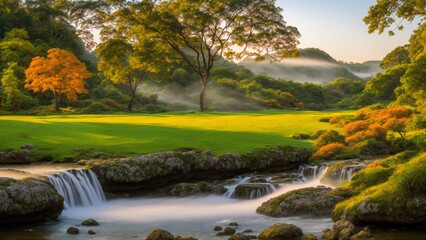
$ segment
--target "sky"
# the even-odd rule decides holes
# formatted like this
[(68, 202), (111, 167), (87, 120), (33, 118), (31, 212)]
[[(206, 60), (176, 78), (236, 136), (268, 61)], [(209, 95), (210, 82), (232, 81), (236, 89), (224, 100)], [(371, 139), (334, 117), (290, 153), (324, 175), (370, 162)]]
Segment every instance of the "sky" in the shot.
[(381, 60), (388, 53), (398, 46), (404, 45), (408, 42), (413, 30), (417, 28), (417, 24), (405, 22), (403, 24), (405, 28), (403, 31), (395, 31), (395, 36), (390, 37), (386, 31), (380, 35), (376, 33), (368, 34), (368, 29), (362, 19), (367, 15), (370, 6), (375, 4), (376, 0), (276, 0), (276, 4), (283, 9), (284, 20), (290, 25), (297, 27), (301, 35), (299, 48), (303, 48), (312, 47), (322, 49), (338, 60), (349, 62), (362, 62), (370, 60)]

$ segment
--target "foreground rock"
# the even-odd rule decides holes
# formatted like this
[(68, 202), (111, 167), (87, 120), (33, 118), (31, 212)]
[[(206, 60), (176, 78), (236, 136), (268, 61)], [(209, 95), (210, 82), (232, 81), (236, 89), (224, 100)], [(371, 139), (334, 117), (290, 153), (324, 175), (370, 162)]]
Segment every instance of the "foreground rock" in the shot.
[(257, 239), (255, 238), (257, 237), (253, 236), (246, 235), (242, 233), (237, 233), (235, 234), (234, 234), (227, 239), (230, 240), (246, 240)]
[(316, 188), (312, 187), (300, 189), (288, 192), (265, 202), (259, 207), (257, 208), (256, 212), (262, 214), (273, 217), (303, 216), (330, 217), (335, 206), (339, 202), (344, 200), (344, 198), (339, 196), (334, 195), (331, 188), (321, 186)]
[(81, 225), (86, 226), (99, 226), (99, 223), (95, 220), (91, 218), (84, 220), (81, 224)]
[(50, 219), (55, 219), (59, 216), (63, 209), (63, 197), (59, 195), (53, 186), (49, 183), (39, 179), (27, 178), (22, 180), (0, 177), (0, 223), (7, 224), (49, 220)]
[(321, 237), (322, 240), (367, 240), (371, 239), (372, 235), (369, 228), (366, 227), (359, 232), (355, 234), (355, 228), (353, 224), (348, 221), (344, 220), (340, 220), (333, 224), (333, 229), (327, 229), (323, 231), (323, 235)]
[(337, 187), (340, 183), (347, 181), (348, 181), (352, 178), (353, 174), (365, 168), (367, 166), (363, 163), (361, 163), (357, 161), (340, 161), (342, 162), (337, 162), (329, 166), (327, 170), (324, 174), (320, 180), (321, 183), (326, 185), (331, 186)]
[(261, 240), (287, 240), (285, 239), (297, 240), (302, 239), (303, 234), (302, 230), (298, 227), (292, 224), (282, 223), (276, 223), (267, 228), (262, 231), (258, 237)]
[(276, 189), (274, 185), (270, 183), (244, 183), (246, 184), (241, 184), (236, 187), (234, 192), (231, 197), (231, 198), (244, 199), (253, 199), (262, 197), (271, 193), (275, 191)]
[(161, 190), (161, 192), (157, 194), (170, 197), (171, 196), (182, 197), (198, 195), (205, 195), (214, 194), (221, 195), (226, 192), (226, 188), (222, 185), (217, 183), (213, 183), (202, 181), (201, 182), (193, 183), (179, 183)]
[(111, 192), (133, 190), (148, 190), (168, 185), (178, 182), (213, 179), (217, 179), (234, 176), (246, 172), (255, 171), (276, 171), (292, 169), (308, 161), (310, 154), (308, 150), (304, 149), (279, 148), (269, 149), (242, 155), (240, 154), (225, 154), (221, 156), (214, 156), (208, 151), (164, 152), (136, 157), (110, 160), (92, 160), (83, 162), (96, 173), (105, 190)]
[(67, 233), (69, 234), (76, 235), (74, 234), (79, 234), (79, 229), (75, 227), (70, 227), (67, 229)]
[(174, 236), (169, 232), (161, 229), (156, 229), (152, 231), (148, 234), (146, 240), (174, 240)]
[(30, 156), (30, 149), (25, 148), (23, 149), (18, 150), (14, 150), (7, 152), (0, 152), (0, 164), (25, 164), (33, 162)]

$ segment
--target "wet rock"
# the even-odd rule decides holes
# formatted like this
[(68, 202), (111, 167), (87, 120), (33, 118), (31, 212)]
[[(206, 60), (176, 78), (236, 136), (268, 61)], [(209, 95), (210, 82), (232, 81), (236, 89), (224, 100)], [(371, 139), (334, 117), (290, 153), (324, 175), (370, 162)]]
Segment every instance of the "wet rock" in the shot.
[(256, 239), (256, 237), (254, 236), (249, 236), (242, 233), (237, 233), (232, 235), (227, 239), (230, 240), (247, 240)]
[(177, 236), (176, 235), (175, 240), (198, 240), (196, 238), (190, 237), (185, 237)]
[(349, 240), (349, 239), (354, 233), (354, 225), (348, 221), (346, 220), (340, 220), (336, 222), (335, 222), (332, 230), (328, 229), (324, 230), (321, 239), (328, 240)]
[(242, 232), (244, 233), (252, 233), (254, 231), (250, 229), (247, 229)]
[(169, 232), (161, 229), (155, 229), (150, 232), (147, 237), (146, 240), (174, 240), (174, 236)]
[(363, 164), (356, 161), (341, 161), (333, 164), (329, 166), (327, 170), (324, 174), (320, 180), (321, 183), (326, 185), (331, 186), (337, 187), (340, 183), (345, 181), (349, 181), (353, 175), (355, 173), (367, 167)]
[(216, 226), (212, 229), (215, 231), (221, 231), (224, 229), (220, 226)]
[(285, 170), (291, 169), (307, 162), (310, 156), (309, 150), (303, 149), (295, 149), (279, 147), (243, 154), (226, 154), (219, 156), (213, 156), (210, 152), (206, 151), (164, 152), (122, 159), (100, 160), (91, 160), (85, 162), (87, 167), (91, 168), (95, 172), (104, 188), (104, 190), (109, 192), (130, 190), (147, 190), (170, 185), (170, 183), (211, 179), (218, 179), (232, 176), (250, 171)]
[(79, 234), (79, 229), (75, 227), (70, 227), (67, 229), (67, 233), (70, 234), (75, 234), (73, 235), (78, 234)]
[(311, 234), (305, 234), (304, 236), (304, 240), (317, 240), (317, 237)]
[(91, 229), (89, 231), (88, 229), (88, 234), (90, 235), (94, 235), (97, 233), (95, 232)]
[(211, 183), (203, 181), (202, 182), (192, 183), (182, 183), (176, 184), (161, 191), (165, 193), (164, 195), (168, 196), (185, 197), (187, 196), (202, 195), (214, 194), (221, 195), (226, 192), (226, 188), (222, 185), (217, 183)]
[(0, 152), (0, 164), (25, 164), (33, 162), (30, 156), (30, 150), (28, 149), (23, 149), (19, 150), (14, 150), (7, 152)]
[(225, 236), (229, 234), (227, 234), (222, 230), (222, 231), (217, 232), (216, 236)]
[(314, 187), (305, 188), (292, 191), (286, 193), (274, 198), (272, 198), (262, 204), (256, 211), (257, 213), (264, 214), (268, 216), (277, 217), (300, 216), (313, 216), (330, 217), (335, 205), (339, 202), (344, 200), (343, 197), (334, 195), (331, 188), (329, 188), (322, 186), (314, 188)]
[(356, 234), (350, 237), (350, 240), (368, 240), (372, 238), (372, 235), (370, 229), (367, 227), (365, 227), (365, 228)]
[(301, 238), (303, 234), (302, 230), (298, 227), (292, 224), (282, 223), (276, 223), (263, 230), (258, 237), (259, 239), (264, 240), (270, 240), (291, 239), (301, 239)]
[(232, 222), (228, 224), (230, 225), (228, 226), (232, 226), (237, 227), (239, 226), (237, 222)]
[(231, 198), (244, 199), (253, 199), (262, 197), (275, 191), (275, 187), (270, 183), (246, 183), (242, 184), (239, 184), (235, 189), (234, 193), (232, 194)]
[(20, 180), (9, 178), (0, 177), (0, 223), (4, 224), (30, 222), (43, 221), (55, 219), (59, 216), (63, 209), (63, 198), (50, 183), (45, 180), (41, 179), (27, 178)]
[(95, 220), (91, 218), (84, 220), (81, 224), (81, 225), (86, 226), (99, 226), (99, 223)]
[(225, 227), (223, 231), (226, 235), (231, 235), (235, 233), (236, 231), (234, 228), (230, 227)]

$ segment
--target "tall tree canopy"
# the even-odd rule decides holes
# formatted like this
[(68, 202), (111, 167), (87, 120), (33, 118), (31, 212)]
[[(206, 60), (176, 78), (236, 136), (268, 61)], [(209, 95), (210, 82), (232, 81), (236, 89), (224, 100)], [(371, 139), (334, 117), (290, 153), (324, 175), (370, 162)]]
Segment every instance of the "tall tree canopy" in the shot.
[(59, 111), (59, 104), (62, 98), (65, 97), (72, 101), (76, 101), (78, 94), (86, 93), (86, 90), (84, 86), (84, 79), (88, 78), (91, 74), (87, 70), (85, 65), (76, 58), (74, 54), (65, 50), (54, 48), (49, 50), (46, 58), (42, 57), (37, 57), (33, 58), (29, 68), (25, 71), (26, 79), (25, 87), (36, 92), (42, 92), (51, 91), (55, 98), (55, 111)]
[(200, 110), (205, 111), (204, 101), (207, 87), (210, 80), (210, 74), (215, 62), (222, 57), (229, 59), (240, 59), (246, 56), (252, 57), (262, 61), (267, 54), (273, 61), (296, 55), (299, 33), (295, 27), (287, 25), (281, 14), (282, 9), (275, 5), (275, 0), (169, 0), (165, 1), (143, 0), (139, 2), (115, 1), (117, 11), (113, 14), (108, 26), (103, 32), (104, 35), (110, 35), (114, 33), (121, 33), (133, 41), (151, 41), (155, 44), (154, 49), (167, 61), (178, 59), (185, 61), (199, 77), (201, 82), (200, 105)]
[[(385, 29), (390, 27), (395, 24), (395, 29), (402, 30), (401, 20), (406, 20), (412, 22), (417, 16), (422, 21), (426, 20), (426, 1), (422, 0), (377, 0), (376, 4), (370, 7), (368, 14), (364, 19), (364, 21), (368, 26), (368, 32), (372, 33), (376, 31), (380, 34), (384, 32)], [(395, 33), (391, 29), (388, 34), (392, 35)], [(399, 23), (395, 21), (400, 21)]]

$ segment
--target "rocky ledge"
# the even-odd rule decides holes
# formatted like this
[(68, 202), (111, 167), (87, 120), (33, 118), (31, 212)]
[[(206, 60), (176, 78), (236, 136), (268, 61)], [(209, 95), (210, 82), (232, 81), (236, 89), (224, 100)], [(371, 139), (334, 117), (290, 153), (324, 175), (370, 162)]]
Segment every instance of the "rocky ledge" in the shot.
[(269, 200), (263, 203), (256, 211), (258, 213), (273, 217), (303, 216), (330, 217), (335, 206), (339, 202), (344, 200), (344, 198), (339, 196), (334, 195), (332, 189), (322, 186), (314, 188), (314, 187), (305, 188), (291, 191)]
[(30, 178), (25, 178), (21, 180), (3, 177), (0, 177), (0, 223), (4, 224), (19, 223), (37, 221), (42, 221), (51, 219), (55, 219), (59, 216), (63, 209), (63, 197), (59, 195), (53, 186), (46, 180)]
[(184, 152), (163, 152), (135, 157), (119, 159), (103, 160), (88, 160), (80, 162), (94, 171), (98, 177), (104, 189), (109, 192), (113, 192), (133, 190), (148, 190), (169, 185), (175, 183), (190, 181), (214, 179), (220, 179), (251, 171), (279, 171), (292, 169), (297, 167), (302, 164), (307, 163), (310, 156), (309, 150), (278, 147), (244, 154), (226, 154), (219, 156), (215, 156), (209, 151), (199, 151), (195, 150)]

